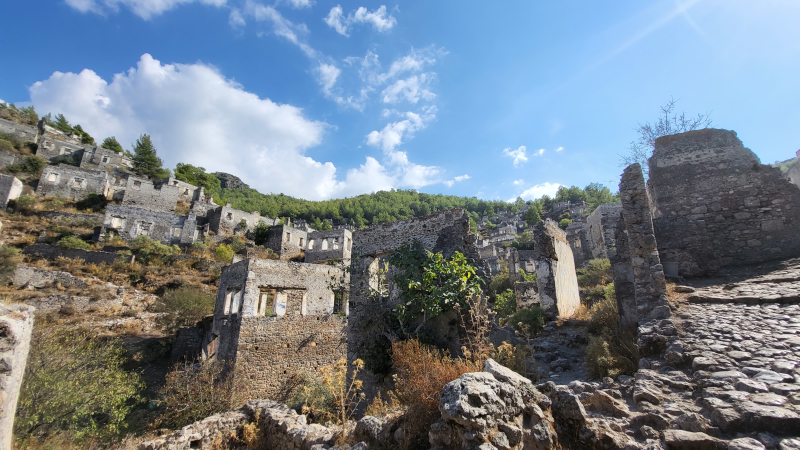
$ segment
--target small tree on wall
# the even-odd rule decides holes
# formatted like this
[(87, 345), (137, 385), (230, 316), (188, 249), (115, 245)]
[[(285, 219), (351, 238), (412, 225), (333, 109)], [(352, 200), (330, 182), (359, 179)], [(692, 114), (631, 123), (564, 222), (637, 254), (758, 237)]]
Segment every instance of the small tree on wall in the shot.
[(671, 98), (661, 109), (661, 115), (655, 123), (646, 122), (638, 125), (635, 129), (638, 135), (637, 140), (631, 142), (628, 155), (620, 155), (622, 168), (638, 162), (642, 167), (646, 179), (649, 175), (648, 159), (652, 156), (655, 146), (655, 140), (660, 137), (695, 130), (709, 128), (712, 124), (710, 114), (698, 114), (694, 117), (688, 117), (684, 111), (679, 114), (675, 111), (676, 100)]
[(146, 134), (142, 134), (133, 146), (133, 170), (137, 175), (144, 176), (154, 180), (169, 177), (171, 172), (167, 169), (164, 169), (162, 160), (157, 155), (157, 151), (152, 142), (150, 136)]

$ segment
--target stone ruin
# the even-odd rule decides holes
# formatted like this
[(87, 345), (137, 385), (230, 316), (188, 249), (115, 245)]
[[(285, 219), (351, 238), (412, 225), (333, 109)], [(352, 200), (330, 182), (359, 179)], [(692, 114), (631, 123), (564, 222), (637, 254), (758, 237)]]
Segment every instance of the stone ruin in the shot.
[(650, 173), (648, 188), (652, 200), (653, 222), (658, 240), (658, 249), (663, 261), (678, 264), (678, 274), (685, 276), (703, 276), (716, 274), (721, 267), (750, 264), (800, 255), (800, 188), (784, 176), (778, 168), (763, 165), (752, 151), (744, 147), (734, 131), (705, 129), (660, 138), (655, 141), (655, 151), (649, 161)]
[(21, 181), (12, 175), (0, 174), (0, 210), (6, 210), (9, 201), (18, 199), (20, 197), (23, 187), (23, 185)]
[(575, 266), (570, 246), (567, 242), (565, 231), (561, 229), (555, 221), (549, 219), (537, 224), (534, 228), (535, 254), (538, 291), (540, 299), (540, 306), (544, 311), (546, 317), (551, 320), (564, 317), (570, 317), (576, 313), (580, 306), (580, 299)]
[(14, 416), (26, 366), (33, 326), (35, 308), (25, 305), (0, 305), (0, 450), (10, 450), (14, 441), (13, 430)]

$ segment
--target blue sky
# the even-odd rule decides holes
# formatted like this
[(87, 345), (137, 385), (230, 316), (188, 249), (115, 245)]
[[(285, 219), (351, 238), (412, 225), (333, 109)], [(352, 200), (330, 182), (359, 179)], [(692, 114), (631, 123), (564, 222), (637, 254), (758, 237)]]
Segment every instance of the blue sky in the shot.
[(615, 191), (621, 170), (618, 157), (635, 137), (636, 123), (655, 120), (660, 106), (674, 96), (680, 109), (693, 114), (710, 112), (716, 127), (731, 129), (765, 162), (788, 159), (800, 148), (800, 2), (723, 0), (496, 2), (412, 1), (399, 3), (356, 1), (284, 0), (29, 0), (1, 5), (6, 45), (0, 46), (0, 99), (19, 104), (33, 103), (40, 114), (61, 112), (98, 139), (114, 134), (126, 148), (142, 133), (150, 133), (168, 168), (181, 161), (235, 174), (262, 192), (283, 193), (314, 200), (355, 195), (393, 187), (493, 199), (532, 198), (555, 191), (556, 186), (605, 182)]

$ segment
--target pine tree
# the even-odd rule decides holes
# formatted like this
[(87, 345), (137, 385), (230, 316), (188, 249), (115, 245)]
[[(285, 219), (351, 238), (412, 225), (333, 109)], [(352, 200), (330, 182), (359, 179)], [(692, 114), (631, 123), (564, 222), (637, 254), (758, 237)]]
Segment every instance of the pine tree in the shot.
[(119, 142), (118, 142), (114, 136), (108, 137), (102, 142), (101, 147), (111, 150), (118, 153), (123, 153), (123, 148)]
[(143, 133), (133, 146), (133, 172), (141, 176), (146, 176), (153, 180), (165, 178), (170, 175), (170, 171), (163, 168), (163, 162), (157, 155), (157, 150), (152, 144), (150, 136)]

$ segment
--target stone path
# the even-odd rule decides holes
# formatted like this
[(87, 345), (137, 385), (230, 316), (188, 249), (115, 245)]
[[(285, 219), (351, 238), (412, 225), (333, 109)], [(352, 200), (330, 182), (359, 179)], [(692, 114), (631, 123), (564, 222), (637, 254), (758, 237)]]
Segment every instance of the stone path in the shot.
[(588, 375), (584, 361), (585, 349), (588, 342), (585, 324), (576, 320), (566, 320), (559, 324), (552, 322), (547, 325), (541, 334), (532, 340), (537, 369), (541, 381), (551, 380), (559, 384), (565, 384), (575, 380), (588, 380)]

